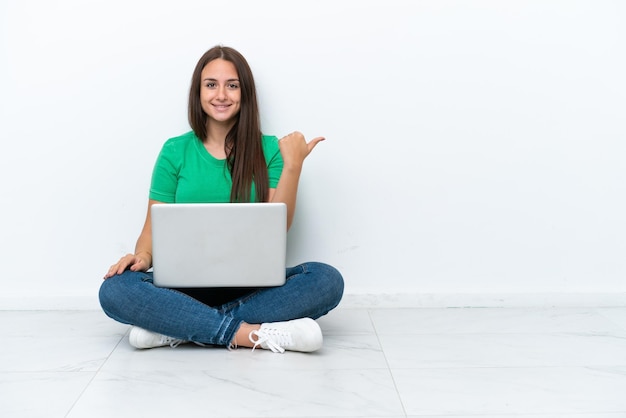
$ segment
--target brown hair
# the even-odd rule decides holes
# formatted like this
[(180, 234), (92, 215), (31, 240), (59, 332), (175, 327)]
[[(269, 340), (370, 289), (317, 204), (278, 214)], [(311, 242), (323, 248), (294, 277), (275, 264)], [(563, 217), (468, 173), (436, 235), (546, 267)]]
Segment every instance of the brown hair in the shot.
[(226, 136), (225, 147), (227, 158), (227, 165), (232, 177), (231, 202), (247, 202), (251, 201), (252, 188), (254, 183), (256, 201), (261, 202), (267, 201), (269, 194), (268, 170), (263, 151), (259, 112), (255, 85), (252, 72), (246, 60), (239, 52), (232, 48), (223, 46), (215, 46), (204, 53), (198, 62), (192, 76), (189, 98), (188, 118), (193, 131), (199, 139), (205, 140), (207, 135), (207, 116), (202, 108), (200, 100), (201, 76), (202, 71), (207, 64), (216, 59), (222, 59), (233, 63), (239, 77), (241, 93), (241, 105), (237, 120)]

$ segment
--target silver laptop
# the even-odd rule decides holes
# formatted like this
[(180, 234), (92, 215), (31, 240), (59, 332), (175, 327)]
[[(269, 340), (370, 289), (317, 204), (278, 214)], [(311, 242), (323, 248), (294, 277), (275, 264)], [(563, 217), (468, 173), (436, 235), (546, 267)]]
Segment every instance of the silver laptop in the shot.
[(154, 285), (161, 287), (181, 288), (196, 287), (255, 287), (278, 286), (285, 284), (286, 266), (286, 205), (282, 203), (204, 203), (186, 204), (154, 204), (151, 208)]

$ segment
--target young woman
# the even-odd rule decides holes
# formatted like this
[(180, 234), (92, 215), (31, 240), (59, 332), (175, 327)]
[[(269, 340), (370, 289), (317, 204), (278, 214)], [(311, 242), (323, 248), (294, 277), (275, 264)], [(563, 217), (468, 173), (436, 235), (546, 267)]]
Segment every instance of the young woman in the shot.
[(299, 178), (304, 160), (324, 137), (318, 137), (308, 142), (300, 132), (293, 132), (279, 140), (261, 133), (255, 83), (248, 63), (240, 53), (230, 47), (216, 46), (207, 51), (200, 59), (193, 73), (189, 97), (189, 121), (193, 131), (166, 141), (157, 159), (153, 172), (146, 219), (133, 254), (126, 254), (105, 273), (99, 294), (101, 306), (107, 315), (120, 322), (133, 325), (128, 339), (135, 348), (147, 348), (191, 342), (229, 347), (258, 347), (282, 353), (286, 350), (309, 352), (319, 349), (322, 344), (322, 333), (315, 320), (337, 306), (343, 294), (343, 278), (336, 269), (323, 263), (311, 262), (286, 269), (286, 284), (279, 287), (256, 289), (228, 288), (180, 289), (159, 288), (152, 284), (152, 245), (150, 207), (156, 203), (283, 202), (287, 207), (287, 229), (293, 220)]

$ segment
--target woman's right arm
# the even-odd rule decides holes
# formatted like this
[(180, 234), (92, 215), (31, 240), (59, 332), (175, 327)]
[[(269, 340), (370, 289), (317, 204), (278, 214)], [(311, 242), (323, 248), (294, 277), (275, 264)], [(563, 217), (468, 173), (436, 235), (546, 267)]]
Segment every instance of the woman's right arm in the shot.
[(141, 233), (137, 241), (134, 254), (128, 254), (124, 256), (116, 263), (110, 267), (104, 277), (105, 280), (115, 275), (123, 273), (125, 270), (129, 269), (132, 271), (147, 271), (152, 265), (152, 240), (151, 217), (151, 205), (161, 203), (160, 202), (153, 200), (149, 200), (148, 208), (145, 222)]

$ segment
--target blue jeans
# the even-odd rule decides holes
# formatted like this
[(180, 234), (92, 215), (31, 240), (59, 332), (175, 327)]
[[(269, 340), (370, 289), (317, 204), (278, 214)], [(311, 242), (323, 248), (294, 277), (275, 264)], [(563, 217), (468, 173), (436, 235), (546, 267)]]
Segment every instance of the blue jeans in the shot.
[(291, 320), (306, 317), (316, 319), (324, 315), (339, 304), (343, 293), (344, 284), (341, 274), (333, 267), (322, 263), (310, 262), (286, 269), (287, 281), (283, 286), (257, 289), (252, 289), (247, 293), (218, 306), (212, 306), (192, 297), (180, 290), (155, 287), (152, 281), (152, 273), (127, 271), (106, 280), (102, 283), (99, 294), (100, 303), (105, 313), (116, 321), (137, 326), (151, 331), (178, 339), (206, 344), (229, 346), (242, 322), (253, 324)]

